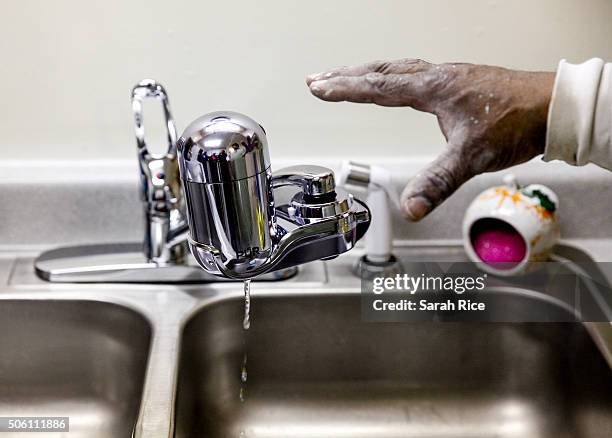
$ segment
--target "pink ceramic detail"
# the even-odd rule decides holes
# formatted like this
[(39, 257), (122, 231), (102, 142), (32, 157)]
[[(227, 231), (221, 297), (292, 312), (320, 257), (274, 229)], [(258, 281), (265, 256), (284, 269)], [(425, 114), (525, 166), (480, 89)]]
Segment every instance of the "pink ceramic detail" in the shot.
[(514, 230), (506, 228), (501, 229), (486, 229), (479, 232), (473, 239), (473, 247), (478, 257), (484, 262), (488, 264), (499, 264), (497, 263), (509, 264), (506, 269), (510, 268), (522, 261), (525, 258), (527, 250), (524, 240), (520, 234)]

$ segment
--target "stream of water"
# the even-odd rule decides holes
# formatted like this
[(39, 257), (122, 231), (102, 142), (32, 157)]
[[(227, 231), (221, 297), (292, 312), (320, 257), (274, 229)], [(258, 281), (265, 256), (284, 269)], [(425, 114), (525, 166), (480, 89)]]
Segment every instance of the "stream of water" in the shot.
[(250, 289), (251, 279), (245, 280), (243, 285), (244, 289), (245, 307), (244, 305), (243, 329), (245, 332), (243, 349), (244, 347), (244, 352), (240, 374), (240, 390), (239, 397), (241, 402), (245, 402), (246, 390), (246, 385), (248, 377), (247, 368), (247, 357), (248, 333), (246, 333), (250, 327)]
[(248, 279), (244, 281), (244, 287), (245, 305), (244, 310), (243, 329), (247, 331), (250, 327), (250, 286), (252, 280)]

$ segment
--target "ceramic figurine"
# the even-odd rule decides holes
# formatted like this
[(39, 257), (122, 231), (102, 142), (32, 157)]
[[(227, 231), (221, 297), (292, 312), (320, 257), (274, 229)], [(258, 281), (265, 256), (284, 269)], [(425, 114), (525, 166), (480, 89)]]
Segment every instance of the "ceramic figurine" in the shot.
[(463, 222), (463, 238), (466, 251), (471, 260), (478, 263), (479, 267), (488, 272), (498, 275), (509, 276), (525, 272), (537, 262), (546, 261), (559, 237), (559, 227), (557, 219), (559, 202), (555, 193), (548, 187), (538, 184), (521, 187), (513, 175), (507, 175), (504, 179), (504, 185), (490, 188), (481, 193), (468, 207)]

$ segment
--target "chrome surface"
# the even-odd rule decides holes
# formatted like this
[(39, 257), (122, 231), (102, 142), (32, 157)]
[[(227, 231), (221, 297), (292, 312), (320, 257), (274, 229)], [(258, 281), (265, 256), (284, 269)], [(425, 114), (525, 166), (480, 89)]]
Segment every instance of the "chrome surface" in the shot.
[(370, 181), (370, 174), (371, 170), (370, 166), (366, 164), (349, 161), (344, 166), (343, 172), (344, 172), (345, 183), (350, 185), (365, 186), (369, 185)]
[[(35, 269), (38, 276), (44, 280), (52, 282), (91, 283), (148, 283), (152, 284), (205, 283), (223, 281), (227, 279), (214, 276), (201, 269), (191, 256), (185, 257), (182, 263), (168, 263), (161, 265), (147, 260), (142, 251), (142, 243), (112, 243), (64, 247), (47, 251), (37, 258), (34, 262)], [(297, 273), (297, 267), (291, 267), (283, 270), (266, 273), (260, 277), (260, 281), (271, 281), (284, 280), (293, 276)]]
[(266, 135), (264, 129), (249, 117), (233, 112), (216, 112), (200, 117), (188, 126), (178, 142), (179, 162), (184, 189), (189, 229), (189, 247), (198, 264), (208, 273), (229, 278), (242, 279), (253, 278), (264, 273), (338, 255), (351, 249), (367, 229), (370, 220), (369, 209), (360, 202), (353, 202), (348, 194), (336, 194), (333, 171), (319, 166), (296, 166), (271, 173)]
[(272, 183), (274, 187), (280, 187), (286, 185), (295, 185), (301, 187), (303, 194), (310, 196), (319, 196), (328, 194), (334, 192), (336, 188), (334, 173), (329, 169), (325, 167), (313, 165), (298, 165), (284, 168), (274, 173), (274, 177)]
[[(183, 241), (171, 242), (186, 226), (182, 208), (182, 197), (176, 149), (176, 130), (169, 103), (168, 96), (162, 85), (151, 79), (145, 79), (137, 84), (132, 91), (132, 107), (134, 115), (135, 130), (141, 176), (141, 195), (144, 205), (145, 227), (144, 252), (148, 261), (163, 265), (167, 263), (182, 263), (186, 248)], [(168, 147), (164, 153), (158, 154), (151, 153), (145, 139), (145, 134), (143, 110), (143, 99), (154, 98), (161, 102), (166, 123)]]
[[(46, 251), (33, 261), (34, 271), (41, 280), (57, 283), (129, 283), (174, 284), (206, 283), (230, 280), (237, 281), (233, 278), (214, 275), (203, 270), (193, 256), (189, 254), (182, 258), (181, 263), (166, 263), (160, 264), (147, 260), (142, 250), (142, 243), (117, 242), (106, 244), (90, 244), (62, 247)], [(295, 275), (298, 269), (296, 266), (289, 266), (277, 271), (263, 273), (258, 279), (265, 281), (274, 281), (287, 279)], [(176, 238), (182, 242), (186, 242), (187, 233), (182, 233)]]
[[(38, 436), (68, 436), (76, 438), (130, 437), (137, 419), (142, 395), (150, 341), (152, 335), (151, 326), (142, 315), (125, 307), (97, 301), (34, 299), (0, 299), (0, 416), (69, 416), (70, 431), (64, 434), (32, 434)], [(3, 432), (2, 437), (22, 437), (31, 434)]]
[(290, 204), (284, 211), (288, 217), (301, 221), (301, 223), (306, 223), (328, 217), (343, 214), (349, 211), (353, 206), (354, 201), (353, 196), (342, 189), (336, 188), (334, 199), (330, 201), (318, 200), (309, 199), (304, 192), (299, 192), (291, 199)]
[(183, 180), (187, 182), (206, 183), (222, 183), (251, 177), (268, 171), (270, 164), (266, 135), (263, 127), (252, 119), (239, 113), (228, 111), (220, 111), (207, 114), (193, 121), (184, 131), (178, 141), (178, 150), (181, 157), (180, 162), (181, 172)]
[[(212, 274), (221, 275), (219, 270), (202, 271), (195, 261), (201, 258), (198, 250), (195, 260), (188, 252), (188, 227), (184, 209), (184, 196), (195, 205), (189, 213), (198, 212), (191, 217), (192, 230), (198, 241), (219, 247), (234, 259), (242, 257), (240, 251), (253, 261), (252, 269), (257, 269), (270, 255), (272, 248), (272, 232), (276, 232), (270, 182), (271, 178), (265, 133), (260, 125), (245, 116), (235, 113), (213, 113), (195, 121), (186, 130), (180, 142), (186, 174), (184, 188), (180, 180), (177, 156), (177, 136), (167, 94), (162, 85), (151, 79), (144, 79), (132, 89), (132, 103), (138, 152), (145, 227), (144, 242), (136, 247), (130, 242), (75, 246), (59, 248), (41, 254), (34, 263), (36, 273), (44, 280), (54, 282), (98, 283), (113, 282), (136, 283), (185, 283), (218, 281)], [(159, 154), (150, 153), (145, 137), (143, 100), (153, 98), (161, 102), (165, 120), (168, 145), (166, 152)], [(264, 276), (263, 280), (280, 280), (295, 275), (295, 266), (286, 266), (281, 270)], [(192, 182), (189, 178), (193, 173), (199, 182), (217, 181), (222, 177), (228, 179), (227, 183), (207, 185)], [(212, 206), (205, 202), (208, 198), (216, 200)], [(228, 210), (235, 213), (228, 215), (222, 213)]]
[(269, 182), (271, 178), (270, 170), (249, 177), (224, 183), (206, 184), (184, 181), (189, 229), (189, 240), (192, 253), (198, 262), (201, 257), (198, 244), (215, 249), (209, 252), (219, 253), (218, 262), (214, 258), (213, 264), (207, 263), (203, 266), (204, 270), (214, 275), (222, 275), (216, 263), (223, 264), (232, 263), (258, 270), (271, 257), (276, 238), (277, 227), (272, 193)]
[(356, 207), (351, 212), (331, 217), (327, 217), (304, 224), (302, 220), (292, 218), (285, 220), (280, 214), (277, 220), (278, 223), (273, 246), (269, 252), (264, 254), (265, 257), (258, 257), (259, 253), (252, 255), (245, 253), (245, 257), (232, 258), (233, 250), (224, 252), (211, 245), (202, 244), (189, 238), (191, 251), (199, 265), (208, 272), (229, 278), (242, 279), (252, 278), (278, 269), (282, 269), (311, 261), (335, 257), (353, 248), (355, 243), (365, 232), (369, 218), (369, 212), (364, 204), (356, 203)]
[[(31, 269), (31, 259), (1, 258), (0, 278), (8, 279), (0, 294), (0, 342), (3, 346), (0, 362), (18, 363), (8, 375), (22, 374), (21, 399), (2, 389), (0, 397), (3, 412), (39, 412), (38, 400), (48, 400), (49, 391), (37, 374), (48, 375), (60, 362), (69, 369), (78, 369), (77, 383), (84, 374), (100, 394), (115, 387), (117, 397), (106, 404), (95, 397), (88, 402), (58, 384), (52, 393), (58, 401), (79, 400), (79, 410), (68, 412), (86, 437), (129, 437), (133, 427), (135, 438), (167, 438), (241, 436), (418, 437), (609, 437), (612, 426), (612, 327), (611, 323), (561, 324), (404, 323), (386, 324), (361, 322), (359, 307), (360, 280), (352, 274), (352, 267), (362, 254), (359, 248), (332, 261), (305, 264), (296, 276), (283, 282), (253, 282), (251, 289), (251, 331), (243, 332), (243, 286), (228, 282), (188, 285), (51, 284), (36, 279)], [(462, 247), (431, 243), (425, 246), (398, 247), (393, 251), (406, 267), (412, 260), (465, 261)], [(579, 261), (588, 268), (588, 256), (576, 248), (560, 246), (558, 256)], [(538, 294), (509, 294), (517, 309), (528, 311)], [(6, 347), (16, 352), (14, 337), (34, 342), (23, 359), (17, 354), (5, 355)], [(142, 392), (125, 390), (137, 387), (138, 365), (149, 348)], [(240, 403), (240, 369), (245, 350), (248, 355), (244, 402)], [(141, 395), (137, 417), (131, 416), (123, 403)], [(96, 378), (87, 373), (96, 358)], [(69, 349), (52, 351), (51, 345), (69, 345)], [(57, 403), (58, 416), (70, 404)], [(70, 355), (82, 361), (61, 362)], [(542, 304), (555, 302), (541, 297)], [(61, 310), (64, 302), (72, 311)]]

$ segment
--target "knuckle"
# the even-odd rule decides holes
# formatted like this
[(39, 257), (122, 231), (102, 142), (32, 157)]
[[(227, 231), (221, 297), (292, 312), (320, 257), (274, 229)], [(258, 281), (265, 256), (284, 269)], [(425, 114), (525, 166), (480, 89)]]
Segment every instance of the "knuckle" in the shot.
[(391, 73), (392, 71), (393, 64), (391, 62), (387, 61), (377, 61), (372, 64), (371, 72), (372, 71), (376, 73), (385, 74)]
[(397, 75), (386, 75), (388, 76), (383, 76), (378, 79), (372, 84), (375, 94), (378, 96), (377, 103), (385, 105), (390, 105), (392, 106), (404, 103), (404, 88), (406, 84), (402, 77)]
[(403, 58), (398, 60), (397, 59), (397, 63), (406, 64), (404, 65), (417, 64), (422, 64), (427, 62), (419, 58)]
[(432, 65), (428, 62), (418, 58), (405, 58), (397, 61), (397, 65), (401, 66), (402, 71), (407, 73), (418, 72), (425, 70)]
[(432, 167), (422, 174), (423, 181), (421, 185), (423, 191), (423, 195), (435, 206), (439, 205), (461, 185), (463, 181), (462, 174), (453, 166), (439, 164)]
[(432, 193), (437, 201), (436, 203), (441, 202), (443, 198), (454, 191), (456, 187), (455, 178), (453, 174), (446, 169), (439, 167), (440, 168), (433, 169), (429, 172), (425, 176)]
[(437, 70), (435, 74), (427, 74), (423, 75), (419, 78), (421, 83), (422, 88), (429, 90), (432, 92), (438, 92), (442, 90), (448, 83), (450, 78), (445, 74), (441, 74)]
[(379, 73), (387, 75), (390, 74), (396, 74), (416, 72), (422, 71), (432, 65), (422, 59), (408, 58), (403, 59), (395, 60), (391, 61), (379, 60), (367, 64), (367, 70), (374, 73)]
[(373, 72), (366, 74), (365, 79), (369, 85), (377, 91), (382, 92), (386, 88), (388, 83), (388, 78), (384, 74), (377, 72)]

